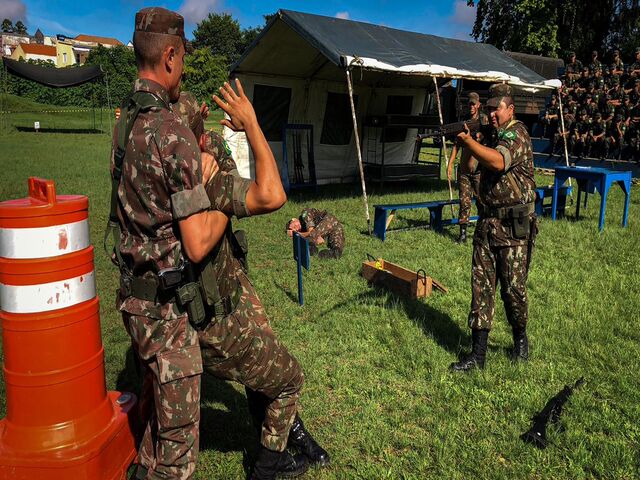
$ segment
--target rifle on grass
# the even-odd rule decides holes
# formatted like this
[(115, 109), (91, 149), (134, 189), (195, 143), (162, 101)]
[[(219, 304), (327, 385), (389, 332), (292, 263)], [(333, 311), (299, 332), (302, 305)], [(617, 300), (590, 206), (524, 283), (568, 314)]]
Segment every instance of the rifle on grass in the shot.
[(584, 384), (584, 376), (577, 380), (573, 386), (567, 385), (557, 394), (549, 400), (543, 409), (533, 417), (533, 424), (530, 430), (521, 435), (521, 439), (526, 443), (532, 443), (536, 448), (543, 449), (548, 445), (546, 434), (547, 425), (551, 423), (560, 427), (560, 431), (564, 430), (559, 421), (564, 406), (575, 389)]

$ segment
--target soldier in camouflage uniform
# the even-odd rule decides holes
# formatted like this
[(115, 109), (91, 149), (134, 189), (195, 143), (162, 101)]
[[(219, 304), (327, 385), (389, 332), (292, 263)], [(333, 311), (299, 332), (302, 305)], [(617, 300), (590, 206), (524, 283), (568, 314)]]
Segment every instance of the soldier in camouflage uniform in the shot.
[(534, 203), (535, 189), (532, 147), (525, 125), (514, 118), (514, 108), (511, 88), (505, 84), (497, 84), (490, 88), (490, 98), (487, 104), (493, 124), (498, 131), (494, 148), (484, 146), (475, 141), (468, 132), (459, 134), (458, 138), (478, 160), (481, 173), (480, 190), (480, 218), (475, 230), (472, 269), (472, 301), (468, 324), (472, 330), (472, 352), (460, 361), (452, 364), (450, 368), (455, 371), (466, 371), (484, 367), (489, 332), (491, 328), (495, 307), (496, 284), (499, 279), (507, 318), (512, 328), (514, 343), (512, 361), (528, 360), (528, 340), (526, 332), (528, 317), (528, 304), (526, 284), (537, 228)]
[[(326, 466), (329, 462), (329, 455), (306, 430), (297, 412), (297, 400), (303, 381), (303, 373), (297, 361), (279, 341), (272, 330), (261, 302), (247, 275), (246, 256), (246, 244), (240, 237), (239, 232), (233, 232), (229, 222), (224, 236), (211, 253), (213, 266), (210, 277), (215, 281), (214, 292), (221, 299), (215, 303), (230, 306), (220, 312), (214, 311), (216, 317), (199, 333), (204, 369), (216, 377), (237, 381), (245, 385), (250, 411), (259, 430), (261, 446), (252, 477), (257, 480), (273, 478), (278, 473), (292, 477), (304, 473), (309, 462)], [(225, 125), (235, 130), (245, 129), (256, 160), (256, 180), (244, 179), (239, 175), (227, 144), (218, 133), (210, 132), (202, 134), (206, 141), (200, 142), (204, 162), (213, 162), (216, 167), (205, 187), (213, 209), (238, 218), (271, 212), (278, 209), (286, 200), (275, 160), (258, 125), (252, 106), (237, 81), (238, 95), (227, 82), (221, 91), (226, 102), (215, 96), (214, 100), (229, 116), (231, 120), (223, 120)], [(176, 107), (197, 135), (203, 131), (202, 118), (197, 122), (201, 110), (194, 97), (184, 91)], [(295, 456), (284, 449), (288, 445), (303, 453)]]
[[(189, 479), (194, 472), (199, 449), (200, 377), (203, 370), (198, 334), (172, 294), (158, 293), (158, 272), (166, 268), (178, 267), (196, 242), (212, 246), (225, 230), (226, 217), (218, 212), (208, 212), (210, 202), (203, 187), (203, 171), (198, 147), (192, 132), (171, 110), (170, 102), (178, 99), (185, 44), (182, 16), (161, 8), (147, 8), (138, 12), (135, 19), (134, 48), (139, 72), (133, 91), (154, 107), (142, 109), (136, 117), (132, 108), (126, 109), (114, 131), (111, 167), (116, 192), (114, 208), (120, 230), (113, 256), (121, 271), (121, 286), (117, 299), (117, 308), (122, 312), (124, 324), (144, 369), (144, 376), (140, 407), (149, 409), (143, 417), (146, 424), (139, 450), (137, 479)], [(120, 134), (133, 122), (129, 137)], [(123, 173), (119, 178), (119, 162)]]
[[(313, 208), (305, 208), (302, 212), (299, 218), (293, 218), (286, 224), (286, 230), (289, 237), (293, 237), (293, 232), (298, 232), (304, 237), (308, 238), (310, 242), (310, 252), (313, 256), (317, 252), (320, 259), (335, 258), (340, 258), (343, 252), (345, 242), (343, 226), (335, 216), (325, 210), (320, 210)], [(328, 248), (318, 252), (317, 246), (325, 244)]]
[[(472, 199), (474, 196), (478, 198), (480, 176), (477, 170), (478, 162), (467, 150), (461, 148), (461, 154), (460, 163), (458, 169), (458, 184), (460, 205), (459, 212), (459, 216), (460, 234), (457, 243), (466, 243), (467, 237), (467, 230), (471, 209)], [(488, 125), (489, 121), (487, 115), (481, 111), (481, 105), (479, 95), (475, 92), (470, 92), (469, 95), (470, 120), (478, 120), (482, 126)], [(452, 149), (447, 171), (449, 180), (451, 180), (453, 165), (458, 152), (458, 146), (456, 142)], [(476, 137), (480, 142), (484, 142), (484, 138), (482, 138), (482, 133), (478, 132)]]

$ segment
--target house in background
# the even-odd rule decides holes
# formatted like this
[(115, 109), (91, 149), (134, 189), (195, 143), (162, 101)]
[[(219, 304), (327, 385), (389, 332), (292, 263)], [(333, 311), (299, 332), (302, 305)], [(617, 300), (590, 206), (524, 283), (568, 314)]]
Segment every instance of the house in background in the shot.
[(73, 65), (77, 63), (73, 45), (69, 42), (58, 41), (56, 43), (56, 50), (57, 56), (56, 67), (65, 67)]
[(82, 34), (73, 38), (62, 35), (57, 35), (57, 42), (60, 43), (71, 45), (73, 52), (74, 62), (72, 63), (81, 65), (85, 63), (91, 51), (99, 46), (110, 48), (124, 45), (120, 41), (114, 38)]
[(30, 43), (30, 37), (28, 34), (8, 33), (0, 33), (0, 55), (3, 56), (11, 57), (15, 49), (22, 43)]
[(20, 43), (9, 58), (16, 60), (24, 59), (25, 60), (38, 60), (49, 61), (57, 65), (57, 50), (55, 46), (44, 45), (35, 43)]

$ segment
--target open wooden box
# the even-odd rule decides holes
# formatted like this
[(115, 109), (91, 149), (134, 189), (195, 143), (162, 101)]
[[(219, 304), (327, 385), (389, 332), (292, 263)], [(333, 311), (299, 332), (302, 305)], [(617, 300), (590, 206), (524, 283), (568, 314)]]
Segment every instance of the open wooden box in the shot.
[(370, 282), (385, 288), (399, 295), (408, 297), (414, 299), (430, 296), (434, 288), (435, 288), (447, 294), (448, 289), (434, 279), (430, 277), (421, 269), (415, 272), (380, 258), (363, 262), (361, 273), (363, 277)]

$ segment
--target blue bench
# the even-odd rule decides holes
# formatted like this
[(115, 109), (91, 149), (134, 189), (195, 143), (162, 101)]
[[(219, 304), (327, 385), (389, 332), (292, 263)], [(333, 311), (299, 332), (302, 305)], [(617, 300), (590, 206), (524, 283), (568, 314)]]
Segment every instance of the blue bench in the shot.
[[(547, 216), (552, 214), (552, 208), (553, 186), (537, 187), (536, 190), (536, 194), (535, 211), (538, 216)], [(570, 186), (564, 185), (559, 187), (556, 211), (558, 215), (563, 216), (566, 206), (567, 196), (572, 194), (573, 188)], [(545, 203), (545, 199), (549, 199), (549, 203)]]
[[(443, 209), (447, 206), (459, 204), (459, 200), (444, 200), (440, 201), (420, 202), (415, 203), (401, 204), (373, 205), (375, 209), (374, 224), (374, 235), (384, 241), (388, 232), (388, 228), (395, 215), (398, 210), (410, 210), (427, 208), (429, 211), (429, 221), (428, 226), (438, 232), (442, 232), (445, 226), (459, 223), (458, 218), (443, 219)], [(474, 221), (479, 218), (476, 216), (472, 216), (469, 221)]]

